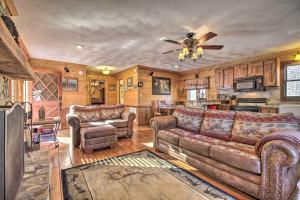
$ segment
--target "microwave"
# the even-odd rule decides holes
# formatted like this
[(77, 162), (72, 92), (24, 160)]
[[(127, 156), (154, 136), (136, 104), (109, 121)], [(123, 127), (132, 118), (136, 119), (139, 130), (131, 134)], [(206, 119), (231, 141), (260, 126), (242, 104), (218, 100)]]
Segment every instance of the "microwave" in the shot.
[(263, 76), (252, 76), (254, 77), (239, 78), (235, 79), (234, 82), (233, 87), (235, 92), (243, 92), (260, 91), (265, 91), (266, 89), (263, 85)]

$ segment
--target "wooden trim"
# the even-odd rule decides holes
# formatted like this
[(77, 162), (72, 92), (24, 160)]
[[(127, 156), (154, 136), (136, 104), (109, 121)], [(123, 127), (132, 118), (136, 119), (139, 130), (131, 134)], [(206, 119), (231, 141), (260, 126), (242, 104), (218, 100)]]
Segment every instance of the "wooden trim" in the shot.
[(19, 15), (16, 8), (15, 3), (14, 4), (13, 0), (4, 0), (4, 1), (6, 4), (11, 16), (18, 16)]
[(151, 70), (149, 71), (153, 70), (151, 71), (161, 72), (170, 73), (178, 75), (181, 73), (175, 71), (167, 70), (156, 68), (146, 66), (140, 65), (138, 65), (136, 66), (139, 71), (139, 69), (144, 70)]
[(290, 65), (296, 64), (300, 64), (300, 61), (296, 61), (290, 60), (289, 61), (285, 61), (280, 63), (280, 93), (281, 101), (284, 102), (296, 102), (300, 101), (300, 97), (286, 97), (285, 94), (285, 82), (284, 84), (285, 78), (285, 66)]

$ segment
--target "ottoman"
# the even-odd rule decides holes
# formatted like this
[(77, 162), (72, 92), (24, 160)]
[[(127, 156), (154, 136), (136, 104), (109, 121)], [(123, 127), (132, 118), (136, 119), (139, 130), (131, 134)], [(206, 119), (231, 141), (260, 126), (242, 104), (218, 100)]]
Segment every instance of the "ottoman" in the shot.
[(113, 148), (117, 142), (117, 137), (118, 139), (117, 132), (117, 128), (114, 127), (110, 125), (100, 125), (102, 126), (82, 128), (81, 133), (81, 146), (80, 146), (83, 151), (88, 154), (93, 152), (94, 150), (102, 148), (109, 147)]

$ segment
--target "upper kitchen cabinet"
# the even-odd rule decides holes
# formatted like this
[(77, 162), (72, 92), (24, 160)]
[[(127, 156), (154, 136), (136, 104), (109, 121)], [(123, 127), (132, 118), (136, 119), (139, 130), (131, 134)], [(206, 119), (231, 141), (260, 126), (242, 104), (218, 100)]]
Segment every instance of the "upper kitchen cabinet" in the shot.
[(216, 69), (215, 72), (215, 80), (216, 88), (220, 89), (224, 87), (224, 70), (222, 69)]
[(254, 76), (263, 76), (264, 73), (263, 62), (256, 62), (248, 64), (248, 75), (249, 77)]
[(225, 68), (223, 72), (224, 76), (223, 75), (224, 82), (224, 86), (223, 86), (225, 89), (229, 88), (233, 88), (234, 72), (234, 68)]
[(263, 69), (264, 73), (264, 86), (277, 86), (277, 68), (276, 61), (274, 60), (268, 60), (270, 61), (266, 61), (265, 60)]
[(244, 78), (248, 76), (248, 69), (247, 64), (244, 64), (236, 66), (234, 68), (234, 78)]

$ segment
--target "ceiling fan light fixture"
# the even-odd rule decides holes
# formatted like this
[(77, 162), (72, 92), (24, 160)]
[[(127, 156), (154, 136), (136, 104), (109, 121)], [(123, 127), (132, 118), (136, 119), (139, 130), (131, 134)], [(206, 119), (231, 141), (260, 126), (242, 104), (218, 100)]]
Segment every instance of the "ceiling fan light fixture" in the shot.
[(192, 59), (195, 61), (197, 61), (198, 57), (199, 56), (195, 53), (192, 54)]
[(204, 52), (202, 48), (203, 47), (198, 47), (197, 50), (197, 54), (200, 56), (202, 56)]
[(185, 56), (189, 54), (189, 51), (187, 47), (186, 47), (184, 48), (183, 48), (182, 52)]
[(180, 61), (184, 61), (185, 57), (185, 55), (181, 52), (180, 54), (179, 52), (178, 58)]
[(300, 61), (300, 52), (298, 50), (298, 52), (295, 56), (294, 60), (296, 61)]

